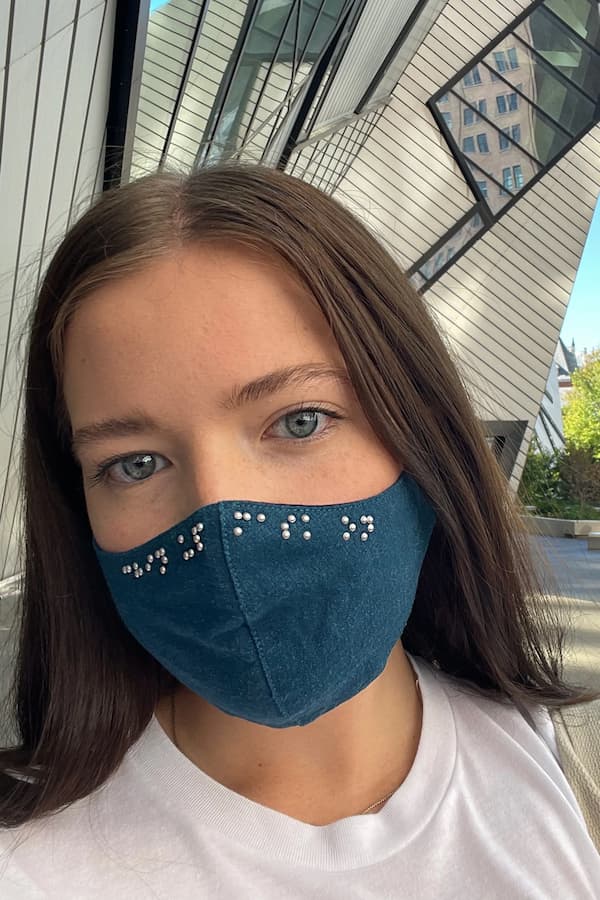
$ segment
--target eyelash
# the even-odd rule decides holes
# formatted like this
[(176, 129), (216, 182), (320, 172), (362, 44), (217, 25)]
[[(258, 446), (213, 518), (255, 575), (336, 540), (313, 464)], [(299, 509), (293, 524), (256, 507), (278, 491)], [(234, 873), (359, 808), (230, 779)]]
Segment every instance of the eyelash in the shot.
[[(281, 415), (271, 427), (272, 428), (281, 421), (302, 413), (315, 413), (324, 415), (333, 420), (342, 420), (346, 417), (339, 413), (326, 407), (317, 405), (299, 406)], [(298, 445), (312, 442), (320, 439), (326, 433), (335, 426), (330, 422), (319, 433), (303, 438), (283, 437), (276, 437), (273, 439), (283, 441)]]
[[(119, 463), (138, 455), (160, 455), (150, 453), (146, 451), (138, 451), (131, 453), (111, 457), (98, 465), (88, 480), (91, 486), (108, 481), (111, 468)], [(346, 417), (335, 411), (323, 406), (312, 405), (308, 406), (302, 406), (291, 410), (281, 415), (271, 427), (288, 417), (303, 413), (319, 413), (325, 415), (332, 420), (343, 421)], [(272, 439), (282, 441), (297, 445), (311, 443), (320, 439), (335, 426), (329, 422), (318, 434), (302, 438), (278, 437)], [(124, 484), (132, 484), (136, 482), (120, 482)]]

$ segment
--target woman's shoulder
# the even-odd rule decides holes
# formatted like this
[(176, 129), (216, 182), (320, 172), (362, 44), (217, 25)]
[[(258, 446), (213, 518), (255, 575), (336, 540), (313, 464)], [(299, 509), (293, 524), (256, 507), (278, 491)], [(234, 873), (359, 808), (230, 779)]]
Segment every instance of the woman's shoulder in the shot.
[(549, 752), (556, 762), (559, 758), (554, 726), (548, 710), (545, 706), (533, 701), (521, 709), (508, 699), (482, 693), (472, 683), (449, 674), (420, 657), (411, 657), (419, 676), (420, 682), (430, 694), (430, 698), (441, 693), (450, 707), (457, 734), (462, 743), (477, 745), (480, 749), (488, 745), (507, 740), (516, 741), (530, 750), (544, 748), (543, 753)]
[(536, 797), (538, 806), (552, 815), (561, 810), (570, 810), (580, 821), (584, 821), (584, 814), (564, 769), (553, 721), (546, 707), (534, 702), (521, 709), (511, 702), (478, 692), (473, 685), (437, 669), (428, 662), (416, 658), (412, 660), (418, 673), (423, 695), (423, 733), (454, 752), (453, 781), (458, 790), (496, 804), (504, 802), (508, 808), (524, 796)]
[(34, 886), (38, 883), (45, 886), (52, 883), (55, 876), (57, 852), (60, 847), (61, 866), (77, 868), (80, 858), (104, 854), (118, 835), (135, 834), (147, 815), (147, 810), (143, 808), (144, 798), (140, 794), (133, 757), (138, 750), (137, 743), (128, 752), (115, 772), (98, 788), (86, 796), (64, 806), (58, 810), (15, 827), (0, 828), (0, 894), (1, 898), (36, 900), (47, 895)]

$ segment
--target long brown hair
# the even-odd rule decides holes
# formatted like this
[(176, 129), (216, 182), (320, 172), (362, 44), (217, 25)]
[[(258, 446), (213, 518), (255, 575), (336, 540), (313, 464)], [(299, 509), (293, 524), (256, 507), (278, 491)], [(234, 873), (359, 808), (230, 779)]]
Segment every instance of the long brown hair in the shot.
[(232, 241), (276, 253), (297, 273), (319, 304), (340, 347), (357, 396), (377, 436), (424, 488), (439, 517), (423, 568), (413, 612), (403, 636), (403, 647), (498, 700), (511, 700), (525, 712), (533, 700), (552, 706), (588, 699), (592, 695), (564, 684), (561, 674), (562, 634), (537, 584), (513, 499), (489, 448), (453, 362), (421, 299), (386, 251), (347, 209), (306, 183), (266, 168), (235, 165), (209, 168), (187, 176), (162, 171), (105, 194), (67, 234), (47, 270), (32, 318), (26, 379), (23, 471), (24, 521), (24, 577), (20, 639), (13, 697), (20, 745), (0, 752), (0, 824), (13, 826), (55, 810), (90, 793), (108, 778), (149, 722), (158, 699), (169, 687), (169, 676), (130, 635), (118, 617), (94, 555), (79, 470), (72, 455), (61, 391), (62, 346), (65, 329), (78, 304), (101, 285), (141, 269), (145, 264), (182, 246), (208, 240)]

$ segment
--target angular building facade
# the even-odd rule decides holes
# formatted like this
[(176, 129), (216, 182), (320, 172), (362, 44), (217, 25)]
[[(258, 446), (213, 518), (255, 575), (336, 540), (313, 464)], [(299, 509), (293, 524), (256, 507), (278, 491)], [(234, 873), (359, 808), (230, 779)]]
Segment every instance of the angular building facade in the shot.
[(422, 292), (454, 355), (508, 477), (516, 487), (542, 399), (566, 307), (600, 185), (600, 22), (597, 2), (590, 0), (500, 0), (494, 3), (460, 0), (176, 0), (160, 3), (125, 0), (9, 0), (0, 11), (0, 207), (4, 213), (0, 227), (0, 578), (17, 572), (19, 515), (18, 452), (22, 383), (22, 336), (35, 287), (50, 253), (66, 227), (101, 190), (166, 165), (186, 172), (222, 159), (238, 158), (278, 167), (315, 184), (345, 202), (380, 237)]

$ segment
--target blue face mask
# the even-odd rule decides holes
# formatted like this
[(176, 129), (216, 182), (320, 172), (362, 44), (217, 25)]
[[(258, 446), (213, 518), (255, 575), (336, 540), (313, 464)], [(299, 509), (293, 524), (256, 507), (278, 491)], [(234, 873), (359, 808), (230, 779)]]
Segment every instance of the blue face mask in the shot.
[(153, 540), (126, 552), (112, 553), (94, 548), (122, 620), (130, 632), (177, 680), (226, 713), (268, 726), (281, 727), (307, 724), (352, 697), (372, 682), (383, 670), (393, 647), (401, 636), (413, 606), (419, 575), (436, 517), (425, 495), (410, 476), (404, 473), (396, 483), (376, 496), (356, 502), (317, 506), (227, 500), (206, 506)]

